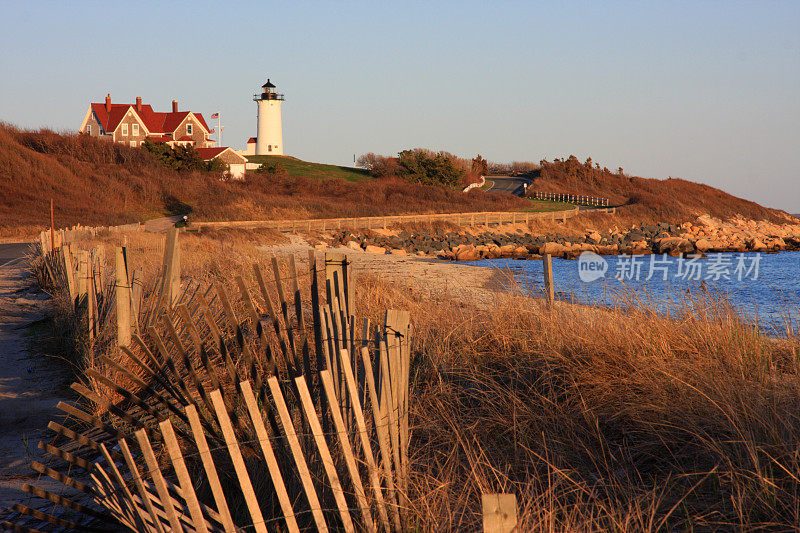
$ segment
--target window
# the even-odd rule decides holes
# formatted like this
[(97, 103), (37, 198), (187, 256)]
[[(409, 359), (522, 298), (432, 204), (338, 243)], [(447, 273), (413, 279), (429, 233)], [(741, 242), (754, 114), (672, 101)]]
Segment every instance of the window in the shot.
[(132, 135), (134, 136), (138, 136), (139, 134), (139, 124), (134, 123), (133, 125), (132, 123)]
[(92, 131), (91, 124), (87, 124), (85, 131), (87, 134), (91, 135)]
[(268, 145), (268, 151), (271, 152), (272, 152), (272, 145)]
[(193, 125), (191, 124), (187, 124), (187, 135), (192, 135), (193, 133)]
[(121, 132), (122, 136), (127, 136), (128, 134), (128, 125), (127, 123), (123, 123)]
[(136, 141), (130, 141), (130, 143), (129, 143), (131, 147), (136, 147), (137, 144)]

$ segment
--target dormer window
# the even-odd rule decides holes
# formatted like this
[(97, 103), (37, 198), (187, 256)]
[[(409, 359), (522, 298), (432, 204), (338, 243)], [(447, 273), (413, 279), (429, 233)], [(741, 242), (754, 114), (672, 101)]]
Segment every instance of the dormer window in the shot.
[(187, 124), (187, 135), (193, 135), (193, 125), (191, 124)]
[(139, 136), (139, 124), (135, 123), (133, 124), (132, 125), (132, 135), (135, 136)]
[(128, 134), (128, 125), (127, 123), (123, 123), (121, 132), (122, 136), (127, 136)]

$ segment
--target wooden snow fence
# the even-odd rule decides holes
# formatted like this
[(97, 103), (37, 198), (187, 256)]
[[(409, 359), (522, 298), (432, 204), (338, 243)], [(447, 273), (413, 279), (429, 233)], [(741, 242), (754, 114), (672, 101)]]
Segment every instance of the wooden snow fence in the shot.
[[(125, 248), (116, 249), (114, 274), (95, 320), (117, 316), (117, 347), (95, 355), (98, 364), (88, 368), (82, 382), (71, 385), (81, 400), (57, 405), (66, 418), (48, 424), (54, 438), (38, 446), (48, 454), (49, 464), (31, 463), (34, 470), (60, 485), (58, 493), (27, 483), (22, 489), (30, 495), (0, 526), (17, 531), (105, 530), (225, 532), (289, 530), (399, 531), (406, 526), (409, 431), (408, 415), (411, 327), (407, 311), (388, 310), (380, 326), (358, 317), (353, 296), (354, 283), (345, 255), (326, 254), (324, 265), (312, 250), (305, 273), (294, 256), (271, 258), (271, 272), (255, 264), (252, 271), (205, 285), (179, 279), (177, 230), (169, 235), (160, 282), (146, 295), (134, 297), (136, 282)], [(94, 272), (92, 252), (72, 250), (67, 242), (44, 255), (61, 272), (52, 276), (75, 301), (92, 290), (93, 276), (76, 273)], [(302, 294), (299, 281), (306, 276), (311, 294)]]

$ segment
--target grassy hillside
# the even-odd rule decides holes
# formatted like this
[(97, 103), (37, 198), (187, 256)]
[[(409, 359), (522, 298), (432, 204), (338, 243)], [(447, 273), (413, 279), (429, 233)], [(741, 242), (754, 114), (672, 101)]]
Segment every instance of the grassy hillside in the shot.
[[(246, 181), (220, 181), (219, 176), (209, 172), (180, 172), (164, 167), (147, 151), (75, 135), (63, 135), (50, 131), (24, 131), (0, 123), (0, 237), (30, 236), (49, 223), (49, 201), (54, 198), (56, 224), (60, 227), (77, 224), (96, 225), (122, 224), (168, 214), (191, 212), (194, 220), (275, 219), (375, 216), (396, 214), (531, 209), (530, 201), (505, 195), (465, 194), (457, 190), (409, 183), (396, 178), (368, 179), (359, 171), (327, 165), (317, 165), (280, 157), (285, 172), (270, 174), (248, 173)], [(299, 174), (305, 169), (322, 169), (317, 173)]]
[(317, 163), (308, 162), (289, 156), (251, 155), (246, 158), (253, 163), (260, 163), (268, 165), (279, 165), (285, 169), (289, 176), (293, 177), (322, 178), (338, 178), (356, 182), (362, 181), (370, 178), (369, 174), (366, 170), (348, 167)]
[[(54, 198), (56, 223), (60, 227), (76, 224), (99, 225), (121, 224), (171, 214), (190, 212), (195, 220), (289, 219), (372, 216), (419, 213), (519, 210), (538, 211), (560, 209), (566, 206), (475, 190), (465, 194), (456, 189), (411, 183), (395, 177), (371, 178), (364, 172), (351, 168), (304, 162), (290, 157), (266, 156), (265, 161), (283, 171), (268, 173), (249, 172), (245, 181), (220, 181), (219, 176), (209, 172), (179, 172), (162, 166), (149, 152), (76, 135), (64, 135), (49, 131), (24, 131), (0, 123), (0, 237), (32, 235), (49, 223), (49, 199)], [(544, 166), (532, 189), (604, 196), (623, 206), (618, 217), (603, 217), (599, 224), (628, 224), (657, 221), (684, 222), (704, 212), (723, 219), (739, 214), (749, 218), (783, 221), (788, 215), (727, 194), (714, 188), (682, 180), (652, 180), (614, 174), (570, 160)], [(579, 225), (589, 215), (581, 215), (570, 222)]]
[(784, 223), (790, 215), (729, 194), (710, 186), (682, 179), (672, 178), (664, 180), (629, 176), (620, 171), (614, 172), (600, 167), (589, 160), (583, 163), (573, 156), (567, 159), (544, 162), (535, 175), (533, 184), (528, 188), (529, 194), (538, 191), (566, 193), (604, 197), (609, 198), (611, 205), (621, 206), (618, 211), (623, 218), (644, 222), (665, 222), (678, 223), (693, 219), (704, 213), (722, 219), (729, 219), (738, 215), (750, 219)]

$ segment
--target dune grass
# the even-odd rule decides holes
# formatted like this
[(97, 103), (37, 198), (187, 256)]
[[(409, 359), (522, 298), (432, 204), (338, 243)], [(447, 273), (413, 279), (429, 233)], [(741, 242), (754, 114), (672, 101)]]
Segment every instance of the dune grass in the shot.
[[(672, 318), (661, 316), (644, 304), (626, 310), (598, 309), (559, 303), (552, 309), (516, 290), (500, 294), (488, 306), (387, 282), (378, 271), (358, 277), (356, 293), (358, 313), (378, 323), (385, 308), (409, 309), (414, 327), (411, 381), (411, 477), (408, 514), (420, 531), (480, 531), (480, 494), (491, 492), (513, 492), (519, 500), (520, 531), (705, 531), (709, 530), (790, 531), (800, 522), (800, 409), (800, 341), (790, 333), (780, 338), (766, 336), (733, 309), (707, 295), (688, 297)], [(233, 274), (248, 271), (250, 263), (267, 260), (257, 245), (281, 241), (278, 234), (241, 231), (222, 235), (188, 235), (181, 241), (184, 279), (231, 283)], [(131, 253), (148, 277), (157, 272), (162, 236), (140, 235), (128, 240)], [(107, 235), (90, 244), (114, 245), (120, 236)]]

